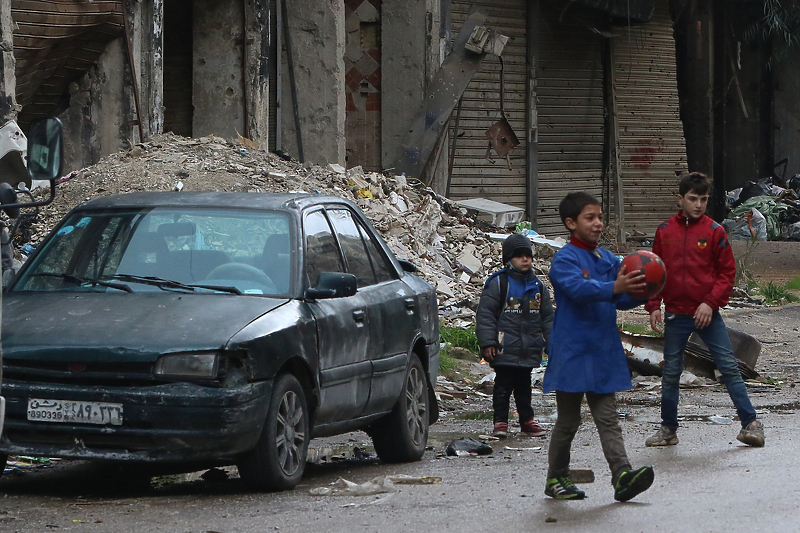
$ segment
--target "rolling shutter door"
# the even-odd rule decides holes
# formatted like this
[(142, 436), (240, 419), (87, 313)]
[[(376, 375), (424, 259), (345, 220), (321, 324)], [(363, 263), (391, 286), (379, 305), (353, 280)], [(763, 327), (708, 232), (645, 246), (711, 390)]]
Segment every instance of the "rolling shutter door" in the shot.
[(492, 1), (452, 1), (453, 35), (457, 35), (465, 19), (474, 6), (481, 8), (488, 16), (486, 24), (510, 38), (502, 53), (504, 65), (504, 101), (506, 117), (521, 143), (509, 153), (510, 168), (504, 157), (499, 159), (493, 149), (491, 153), (492, 162), (485, 158), (488, 141), (485, 135), (486, 130), (501, 118), (500, 107), (500, 60), (496, 57), (487, 55), (463, 94), (460, 113), (454, 111), (450, 126), (450, 139), (452, 144), (456, 119), (458, 114), (458, 130), (455, 134), (456, 147), (449, 195), (451, 199), (486, 198), (526, 209), (526, 148), (525, 144), (527, 87), (526, 48), (526, 20), (527, 2), (523, 0), (496, 0)]
[(630, 235), (642, 235), (653, 236), (658, 225), (676, 213), (677, 173), (688, 169), (683, 128), (679, 115), (679, 100), (676, 75), (676, 55), (671, 21), (666, 0), (660, 0), (651, 23), (642, 26), (616, 29), (617, 36), (612, 39), (614, 76), (623, 195), (625, 231)]
[(604, 163), (604, 102), (602, 48), (602, 38), (579, 24), (570, 24), (568, 19), (559, 23), (560, 11), (550, 3), (542, 2), (538, 18), (539, 38), (536, 71), (536, 114), (538, 118), (538, 206), (536, 218), (538, 232), (550, 237), (567, 234), (558, 214), (558, 205), (566, 193), (573, 191), (585, 191), (600, 199), (602, 194)]

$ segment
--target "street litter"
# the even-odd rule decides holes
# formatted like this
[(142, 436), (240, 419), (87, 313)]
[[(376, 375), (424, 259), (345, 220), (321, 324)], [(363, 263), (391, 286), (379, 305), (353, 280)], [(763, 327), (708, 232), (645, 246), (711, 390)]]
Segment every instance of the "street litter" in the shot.
[(361, 496), (388, 493), (393, 493), (398, 491), (395, 485), (400, 484), (415, 484), (419, 485), (436, 484), (442, 481), (441, 477), (422, 476), (422, 477), (400, 474), (396, 475), (379, 476), (363, 483), (359, 484), (340, 478), (329, 487), (322, 487), (310, 489), (309, 494), (320, 496), (330, 495), (334, 496), (338, 495)]
[(542, 449), (542, 447), (541, 446), (537, 447), (528, 447), (524, 448), (520, 447), (512, 447), (506, 446), (505, 445), (504, 450), (513, 451), (538, 451)]
[(469, 437), (451, 441), (446, 448), (446, 455), (453, 456), (486, 455), (493, 453), (493, 447)]

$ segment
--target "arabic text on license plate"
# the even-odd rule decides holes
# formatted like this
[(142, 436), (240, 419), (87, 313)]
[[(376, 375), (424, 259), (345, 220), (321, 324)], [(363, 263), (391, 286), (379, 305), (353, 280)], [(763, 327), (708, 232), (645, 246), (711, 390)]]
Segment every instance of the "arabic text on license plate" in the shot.
[(121, 425), (123, 420), (122, 415), (122, 404), (114, 403), (43, 399), (30, 398), (28, 402), (27, 419), (33, 421), (72, 423), (80, 423)]

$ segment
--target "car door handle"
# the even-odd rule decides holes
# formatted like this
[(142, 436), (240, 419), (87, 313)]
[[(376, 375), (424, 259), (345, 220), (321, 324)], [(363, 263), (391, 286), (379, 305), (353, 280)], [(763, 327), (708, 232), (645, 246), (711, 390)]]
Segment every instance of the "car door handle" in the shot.
[(403, 301), (405, 301), (405, 306), (408, 311), (412, 313), (416, 305), (416, 301), (412, 298), (407, 298)]
[(356, 310), (352, 313), (354, 320), (359, 321), (363, 321), (365, 317), (365, 313), (364, 310)]

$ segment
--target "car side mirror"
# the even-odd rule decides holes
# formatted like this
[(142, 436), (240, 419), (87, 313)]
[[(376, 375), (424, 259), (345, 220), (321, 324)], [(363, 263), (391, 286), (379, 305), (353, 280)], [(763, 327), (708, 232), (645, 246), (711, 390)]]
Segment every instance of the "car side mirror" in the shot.
[(322, 272), (319, 276), (316, 286), (306, 289), (305, 296), (306, 299), (321, 299), (347, 297), (355, 295), (357, 291), (357, 281), (356, 276), (352, 274), (333, 272)]
[(402, 259), (398, 259), (398, 261), (403, 271), (407, 272), (412, 273), (418, 272), (419, 270), (414, 264), (407, 260)]
[(63, 129), (60, 120), (52, 117), (37, 120), (32, 123), (28, 138), (28, 172), (32, 180), (43, 180), (53, 182), (62, 175), (63, 159)]

